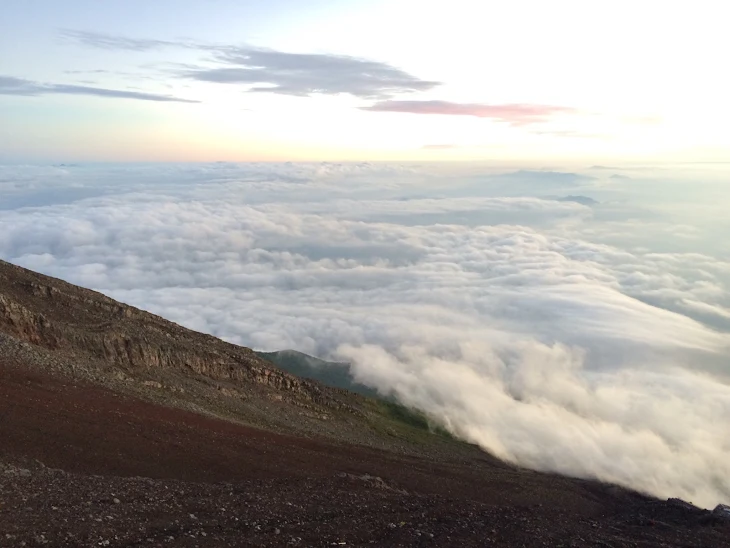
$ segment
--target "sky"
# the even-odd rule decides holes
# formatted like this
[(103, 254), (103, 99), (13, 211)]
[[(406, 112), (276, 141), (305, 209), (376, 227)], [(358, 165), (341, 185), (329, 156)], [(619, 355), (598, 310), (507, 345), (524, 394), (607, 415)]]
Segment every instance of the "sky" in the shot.
[(404, 161), (445, 160), (535, 162), (716, 162), (730, 159), (730, 112), (726, 99), (730, 92), (724, 69), (730, 38), (724, 27), (724, 6), (716, 0), (664, 2), (652, 0), (603, 2), (522, 0), (507, 2), (456, 0), (447, 3), (410, 0), (271, 0), (266, 2), (234, 0), (193, 1), (1, 0), (0, 5), (0, 162), (11, 163), (122, 161)]
[(591, 165), (550, 170), (465, 163), (327, 162), (242, 162), (0, 166), (0, 258), (93, 289), (196, 330), (260, 350), (294, 349), (327, 359), (350, 362), (357, 380), (424, 412), (453, 433), (510, 462), (535, 469), (612, 482), (663, 498), (678, 497), (706, 508), (730, 501), (730, 248), (729, 233), (730, 173), (721, 165)]

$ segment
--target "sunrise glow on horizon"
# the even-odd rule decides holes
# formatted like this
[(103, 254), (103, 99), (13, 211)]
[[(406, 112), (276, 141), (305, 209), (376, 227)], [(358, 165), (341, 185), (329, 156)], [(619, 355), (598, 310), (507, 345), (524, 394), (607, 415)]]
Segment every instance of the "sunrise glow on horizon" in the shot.
[(37, 0), (4, 6), (0, 31), (0, 114), (0, 162), (89, 161), (300, 161), (315, 160), (422, 161), (426, 160), (511, 161), (721, 161), (730, 157), (728, 87), (721, 66), (730, 45), (717, 2), (634, 2), (588, 3), (575, 1), (451, 2), (447, 10), (438, 2), (330, 0), (302, 3), (289, 0), (266, 2), (215, 1), (106, 2)]

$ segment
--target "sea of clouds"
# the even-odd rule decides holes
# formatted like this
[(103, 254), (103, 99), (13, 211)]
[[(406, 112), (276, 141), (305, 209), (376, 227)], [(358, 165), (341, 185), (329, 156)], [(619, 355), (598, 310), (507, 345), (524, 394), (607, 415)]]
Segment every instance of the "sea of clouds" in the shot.
[(0, 166), (0, 258), (91, 288), (194, 329), (261, 350), (295, 349), (325, 358), (351, 361), (357, 380), (431, 414), (458, 435), (511, 462), (538, 469), (613, 482), (662, 497), (679, 497), (707, 507), (730, 502), (730, 237), (730, 166), (652, 166), (533, 169), (463, 164), (208, 164)]

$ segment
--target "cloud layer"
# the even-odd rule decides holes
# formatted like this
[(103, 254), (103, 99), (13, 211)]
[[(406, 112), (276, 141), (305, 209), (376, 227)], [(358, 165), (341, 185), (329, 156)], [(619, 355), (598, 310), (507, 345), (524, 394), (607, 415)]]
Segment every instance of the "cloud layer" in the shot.
[[(723, 216), (684, 217), (689, 206), (679, 196), (687, 183), (652, 179), (613, 179), (620, 170), (499, 172), (485, 168), (351, 164), (213, 164), (181, 166), (0, 168), (0, 193), (9, 198), (0, 213), (0, 257), (84, 285), (194, 328), (263, 350), (291, 348), (352, 363), (359, 380), (424, 410), (459, 435), (512, 462), (539, 469), (611, 481), (663, 497), (678, 496), (705, 506), (730, 501), (730, 369), (730, 266), (711, 234), (724, 226)], [(588, 196), (593, 202), (560, 201), (565, 197)], [(645, 197), (654, 184), (664, 192)]]

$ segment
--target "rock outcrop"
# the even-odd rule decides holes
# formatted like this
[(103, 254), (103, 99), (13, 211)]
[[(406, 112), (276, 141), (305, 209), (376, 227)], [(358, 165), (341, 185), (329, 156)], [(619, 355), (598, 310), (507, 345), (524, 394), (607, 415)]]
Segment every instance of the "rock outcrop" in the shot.
[(247, 348), (227, 343), (217, 338), (189, 330), (155, 315), (118, 302), (104, 295), (0, 261), (0, 331), (21, 341), (81, 359), (93, 359), (118, 368), (118, 378), (151, 377), (155, 383), (168, 385), (180, 377), (197, 377), (231, 385), (217, 388), (229, 395), (246, 392), (246, 387), (258, 386), (281, 393), (281, 399), (312, 403), (340, 409), (345, 407), (337, 390), (328, 389), (314, 382), (301, 379), (282, 371)]
[(719, 504), (713, 511), (713, 515), (730, 521), (730, 506), (722, 504)]

